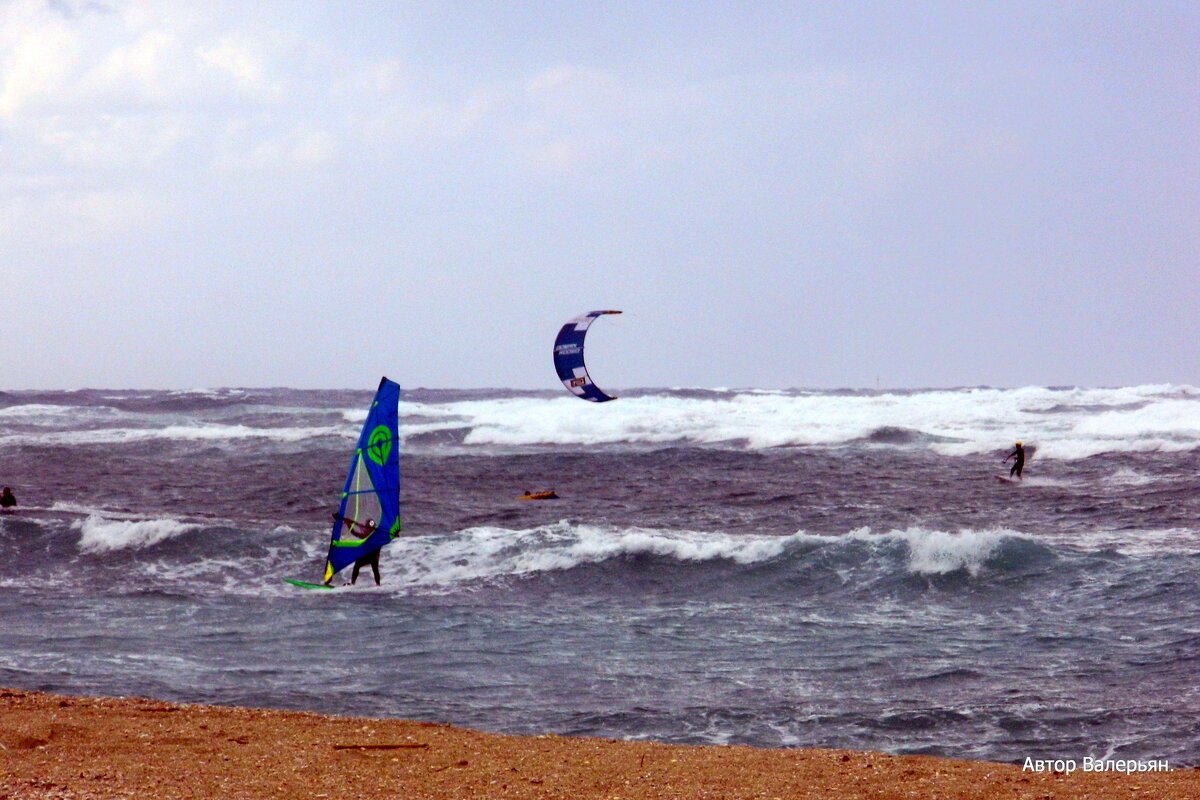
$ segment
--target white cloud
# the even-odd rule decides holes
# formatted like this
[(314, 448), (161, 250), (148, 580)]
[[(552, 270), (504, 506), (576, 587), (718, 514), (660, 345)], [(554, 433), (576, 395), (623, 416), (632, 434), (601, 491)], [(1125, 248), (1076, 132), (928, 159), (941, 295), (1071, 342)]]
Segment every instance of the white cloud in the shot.
[(610, 75), (602, 71), (568, 64), (561, 64), (543, 71), (533, 76), (526, 84), (526, 90), (531, 97), (545, 101), (565, 102), (569, 105), (578, 107), (581, 100), (586, 101), (588, 107), (594, 106), (596, 100), (611, 94), (617, 86), (617, 81)]
[(11, 241), (39, 242), (44, 245), (95, 244), (99, 242), (124, 241), (130, 236), (147, 232), (178, 211), (172, 201), (137, 185), (118, 189), (71, 189), (28, 194), (0, 194), (0, 235)]
[(113, 92), (119, 96), (125, 94), (140, 102), (168, 103), (179, 96), (182, 82), (186, 81), (187, 69), (178, 40), (174, 34), (163, 30), (151, 30), (140, 35), (131, 44), (114, 48), (86, 75), (81, 78), (81, 85), (86, 92)]
[(257, 39), (242, 33), (225, 35), (214, 44), (197, 46), (196, 51), (203, 63), (217, 69), (229, 77), (238, 91), (246, 94), (267, 97), (280, 97), (284, 91), (282, 83), (273, 77), (268, 55), (264, 51), (268, 49)]
[(332, 160), (337, 151), (337, 143), (335, 138), (326, 131), (311, 131), (300, 136), (293, 147), (291, 155), (293, 160), (298, 164), (318, 165), (327, 163)]
[(215, 166), (233, 180), (244, 177), (247, 172), (261, 173), (265, 172), (272, 173), (301, 172), (331, 163), (339, 151), (337, 138), (326, 130), (298, 129), (275, 133), (265, 136), (259, 131), (246, 138), (235, 131), (229, 142), (220, 148), (215, 158)]
[(78, 35), (60, 17), (39, 12), (39, 4), (28, 2), (14, 2), (0, 12), (0, 76), (0, 118), (9, 120), (39, 100), (52, 98), (67, 81), (78, 58)]
[(74, 169), (86, 172), (109, 172), (117, 170), (139, 173), (152, 170), (192, 136), (190, 117), (177, 114), (166, 114), (149, 117), (104, 114), (75, 119), (51, 118), (40, 125), (41, 141), (52, 151), (54, 161), (59, 168)]

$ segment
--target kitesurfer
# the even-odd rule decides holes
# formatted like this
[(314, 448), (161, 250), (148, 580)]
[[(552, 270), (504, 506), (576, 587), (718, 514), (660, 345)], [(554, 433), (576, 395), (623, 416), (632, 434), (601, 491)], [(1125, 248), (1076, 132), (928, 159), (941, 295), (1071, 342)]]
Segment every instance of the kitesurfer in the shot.
[(1022, 472), (1025, 460), (1025, 452), (1021, 441), (1016, 441), (1014, 450), (1004, 458), (1004, 463), (1011, 459), (1015, 459), (1013, 466), (1010, 470), (1009, 477), (1012, 478), (1015, 474), (1016, 480), (1022, 480)]
[(0, 493), (0, 507), (5, 508), (12, 508), (17, 506), (17, 501), (12, 492), (11, 488), (6, 486)]

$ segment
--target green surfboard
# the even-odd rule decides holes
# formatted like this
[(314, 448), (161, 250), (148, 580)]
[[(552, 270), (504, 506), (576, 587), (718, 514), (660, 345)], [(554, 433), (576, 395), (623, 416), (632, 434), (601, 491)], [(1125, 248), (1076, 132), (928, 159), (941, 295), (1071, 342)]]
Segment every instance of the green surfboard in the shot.
[(284, 581), (299, 587), (309, 589), (320, 589), (331, 590), (335, 588), (334, 586), (322, 584), (316, 584), (297, 580), (288, 578), (283, 578)]

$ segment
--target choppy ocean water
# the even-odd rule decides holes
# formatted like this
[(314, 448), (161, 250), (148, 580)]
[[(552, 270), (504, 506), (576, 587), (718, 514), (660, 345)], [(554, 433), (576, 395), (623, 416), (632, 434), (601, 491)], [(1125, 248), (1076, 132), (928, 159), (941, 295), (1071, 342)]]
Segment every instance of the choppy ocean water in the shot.
[[(20, 510), (0, 517), (0, 685), (76, 694), (120, 695), (429, 720), (511, 733), (555, 733), (698, 743), (841, 747), (986, 759), (1126, 757), (1200, 765), (1200, 390), (1183, 385), (1104, 389), (974, 389), (891, 392), (644, 390), (598, 406), (555, 392), (413, 390), (401, 400), (404, 535), (382, 555), (383, 585), (306, 593), (280, 578), (318, 579), (338, 491), (372, 391), (229, 390), (186, 392), (0, 392), (0, 483), (14, 487)], [(1014, 438), (1037, 447), (1019, 487), (995, 480)], [(518, 501), (521, 492), (552, 488), (560, 500)]]

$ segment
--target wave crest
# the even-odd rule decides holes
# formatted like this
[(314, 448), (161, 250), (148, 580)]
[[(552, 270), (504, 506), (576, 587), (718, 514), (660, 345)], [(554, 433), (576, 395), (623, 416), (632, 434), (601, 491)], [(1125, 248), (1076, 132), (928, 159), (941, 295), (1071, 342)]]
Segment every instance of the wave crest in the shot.
[(901, 542), (908, 548), (907, 570), (914, 575), (944, 575), (964, 570), (974, 577), (1000, 553), (1004, 545), (1014, 540), (1033, 541), (1024, 535), (1010, 529), (966, 530), (955, 533), (918, 527), (911, 527), (905, 530), (876, 535), (867, 528), (852, 531), (849, 538), (872, 542)]
[(518, 447), (569, 445), (633, 445), (656, 446), (679, 444), (757, 449), (796, 446), (855, 446), (923, 447), (946, 456), (966, 456), (993, 452), (1008, 445), (1014, 433), (1038, 444), (1038, 458), (1074, 460), (1112, 451), (1192, 450), (1200, 446), (1200, 392), (1190, 387), (1144, 386), (1109, 389), (987, 388), (860, 393), (786, 391), (771, 393), (740, 391), (699, 397), (666, 391), (627, 396), (582, 422), (574, 398), (530, 396), (437, 403), (407, 403), (402, 406), (404, 436), (412, 444), (461, 442), (463, 446)]
[(397, 540), (391, 549), (409, 587), (440, 586), (515, 578), (555, 577), (554, 581), (577, 580), (580, 586), (653, 576), (669, 589), (710, 583), (735, 592), (742, 588), (766, 591), (835, 585), (852, 590), (874, 586), (879, 579), (943, 576), (961, 572), (976, 579), (987, 569), (1002, 574), (1020, 573), (1051, 551), (1024, 534), (1005, 529), (951, 532), (917, 527), (877, 534), (865, 527), (841, 536), (816, 536), (801, 531), (789, 536), (732, 534), (681, 530), (616, 529), (563, 522), (523, 531), (483, 526), (440, 537), (416, 537)]
[(143, 549), (200, 528), (200, 526), (171, 519), (139, 520), (112, 520), (96, 515), (90, 515), (71, 524), (73, 529), (81, 531), (80, 550), (86, 553), (99, 553), (131, 549)]

